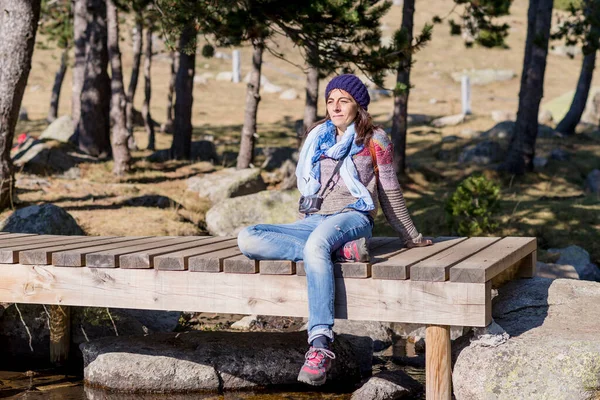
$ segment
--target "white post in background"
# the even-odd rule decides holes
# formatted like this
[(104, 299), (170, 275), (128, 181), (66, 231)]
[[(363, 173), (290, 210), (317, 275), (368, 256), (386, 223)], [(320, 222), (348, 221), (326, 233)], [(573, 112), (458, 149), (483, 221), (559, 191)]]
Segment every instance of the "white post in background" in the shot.
[(241, 74), (240, 63), (241, 65), (240, 56), (240, 50), (233, 50), (232, 55), (232, 81), (235, 83), (239, 83), (241, 80)]
[(471, 105), (471, 91), (470, 78), (466, 74), (462, 76), (461, 83), (461, 87), (462, 109), (462, 115), (468, 115), (472, 114)]

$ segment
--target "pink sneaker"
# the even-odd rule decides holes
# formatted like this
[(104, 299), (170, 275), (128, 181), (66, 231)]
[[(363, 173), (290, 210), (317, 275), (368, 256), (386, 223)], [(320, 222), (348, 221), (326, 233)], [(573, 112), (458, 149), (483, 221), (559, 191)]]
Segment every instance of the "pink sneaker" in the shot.
[(323, 385), (326, 381), (326, 374), (331, 366), (331, 360), (335, 359), (335, 354), (331, 351), (327, 349), (311, 347), (305, 355), (305, 361), (298, 376), (298, 381), (306, 383), (310, 385), (317, 386)]
[(369, 262), (370, 258), (368, 248), (368, 240), (365, 238), (360, 238), (355, 240), (347, 242), (335, 252), (335, 260), (341, 262)]

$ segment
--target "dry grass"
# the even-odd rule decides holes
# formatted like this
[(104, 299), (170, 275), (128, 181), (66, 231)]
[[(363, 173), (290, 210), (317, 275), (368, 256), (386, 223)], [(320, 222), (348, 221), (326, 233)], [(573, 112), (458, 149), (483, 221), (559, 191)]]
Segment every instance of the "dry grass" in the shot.
[[(410, 113), (440, 116), (460, 113), (460, 85), (451, 79), (450, 73), (472, 68), (512, 69), (517, 76), (509, 81), (473, 87), (472, 99), (474, 115), (460, 126), (437, 129), (426, 126), (411, 126), (408, 142), (410, 181), (404, 184), (405, 194), (416, 223), (420, 230), (429, 235), (448, 235), (443, 205), (459, 181), (479, 169), (460, 165), (455, 161), (461, 149), (471, 142), (463, 133), (466, 129), (478, 131), (487, 130), (494, 124), (490, 117), (490, 110), (516, 111), (526, 30), (527, 2), (513, 2), (510, 16), (502, 18), (512, 26), (507, 43), (511, 50), (466, 49), (459, 37), (450, 37), (447, 22), (435, 26), (433, 40), (416, 58), (412, 73), (413, 88), (410, 95)], [(190, 164), (185, 162), (151, 163), (144, 158), (151, 153), (145, 150), (133, 153), (135, 161), (133, 172), (125, 178), (117, 179), (111, 176), (111, 162), (81, 164), (82, 178), (74, 181), (51, 177), (49, 187), (19, 188), (19, 206), (41, 202), (52, 202), (69, 210), (89, 234), (120, 235), (171, 235), (202, 234), (204, 215), (209, 206), (206, 201), (186, 193), (186, 177), (212, 171), (213, 167), (205, 163)], [(573, 155), (569, 162), (550, 161), (545, 169), (518, 179), (487, 173), (502, 184), (502, 214), (499, 234), (530, 235), (539, 236), (542, 248), (578, 244), (590, 251), (594, 262), (600, 263), (600, 200), (596, 197), (582, 192), (585, 175), (594, 168), (600, 168), (600, 141), (584, 134), (568, 139), (538, 139), (538, 153), (544, 155), (557, 146)], [(235, 160), (243, 118), (246, 85), (208, 79), (207, 84), (196, 84), (194, 88), (193, 122), (195, 140), (212, 135), (223, 162), (218, 168), (232, 164)], [(303, 97), (290, 101), (280, 101), (277, 94), (262, 93), (258, 116), (258, 146), (295, 146), (294, 123), (303, 116)], [(17, 131), (41, 132), (46, 127), (45, 118), (55, 71), (58, 65), (58, 51), (36, 49), (31, 72), (23, 103), (32, 121), (19, 124)], [(581, 56), (572, 59), (549, 54), (542, 104), (575, 88), (581, 63)], [(152, 67), (152, 115), (160, 123), (164, 121), (170, 60), (158, 44)], [(304, 73), (289, 63), (265, 53), (263, 73), (275, 84), (304, 93)], [(452, 1), (418, 1), (415, 25), (417, 30), (436, 15), (445, 16), (452, 10)], [(371, 103), (369, 110), (377, 123), (389, 127), (393, 99), (383, 97)], [(162, 195), (172, 199), (172, 205), (165, 209), (126, 205), (129, 200), (145, 195)], [(205, 59), (197, 56), (197, 75), (231, 70), (230, 61), (222, 58)], [(391, 36), (401, 21), (401, 7), (394, 7), (384, 20), (384, 36)], [(292, 63), (302, 64), (299, 51), (283, 38), (278, 38), (278, 51), (286, 53)], [(60, 114), (70, 113), (71, 70), (68, 70), (60, 105)], [(124, 27), (123, 60), (126, 77), (131, 66), (128, 31)], [(248, 72), (251, 49), (242, 47), (242, 76)], [(156, 146), (161, 149), (170, 147), (171, 136), (158, 133)], [(450, 161), (439, 161), (435, 155), (443, 148), (451, 153)], [(140, 128), (135, 135), (142, 149), (148, 141)], [(441, 138), (451, 135), (462, 137), (457, 142), (441, 144)], [(388, 226), (379, 223), (376, 234), (392, 234)], [(134, 106), (141, 109), (142, 93), (139, 89)], [(386, 79), (386, 86), (393, 87), (394, 75)], [(324, 111), (324, 101), (321, 95), (318, 110)], [(592, 84), (599, 85), (597, 72)], [(228, 54), (230, 49), (219, 49)]]

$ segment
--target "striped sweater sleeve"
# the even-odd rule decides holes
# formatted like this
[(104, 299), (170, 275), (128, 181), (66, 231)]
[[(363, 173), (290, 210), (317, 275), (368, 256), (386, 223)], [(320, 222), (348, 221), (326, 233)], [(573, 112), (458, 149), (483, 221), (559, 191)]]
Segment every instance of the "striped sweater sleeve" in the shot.
[(379, 173), (379, 178), (377, 184), (378, 199), (385, 217), (390, 224), (400, 235), (404, 242), (412, 241), (415, 243), (420, 243), (422, 239), (422, 235), (417, 230), (409, 214), (392, 162), (394, 152), (392, 143), (383, 131), (376, 131), (373, 136), (374, 146)]

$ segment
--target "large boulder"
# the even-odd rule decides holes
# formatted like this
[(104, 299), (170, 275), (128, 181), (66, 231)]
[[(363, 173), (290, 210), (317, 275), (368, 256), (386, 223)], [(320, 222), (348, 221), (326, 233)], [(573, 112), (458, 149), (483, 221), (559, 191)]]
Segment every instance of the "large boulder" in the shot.
[[(297, 377), (307, 349), (306, 332), (281, 333), (249, 332), (245, 333), (231, 332), (212, 332), (206, 331), (171, 334), (159, 334), (142, 337), (107, 338), (83, 344), (81, 348), (84, 355), (84, 378), (87, 383), (117, 391), (135, 392), (183, 392), (207, 390), (234, 390), (264, 386), (297, 384)], [(340, 337), (334, 343), (336, 358), (328, 375), (328, 380), (342, 382), (350, 385), (361, 378), (355, 356), (349, 343)]]
[(555, 279), (534, 278), (513, 281), (500, 288), (493, 309), (493, 318), (511, 337), (503, 345), (486, 347), (473, 342), (461, 351), (454, 366), (453, 379), (454, 394), (457, 400), (484, 399), (542, 399), (565, 400), (593, 398), (594, 392), (600, 385), (600, 336), (597, 331), (600, 318), (600, 308), (594, 306), (600, 302), (600, 283), (566, 279)]
[(463, 150), (458, 159), (459, 163), (486, 165), (502, 161), (505, 157), (505, 151), (497, 141), (486, 140), (475, 145), (469, 146)]
[(232, 235), (236, 235), (243, 228), (247, 226), (262, 223), (267, 224), (290, 223), (295, 221), (298, 217), (298, 202), (300, 195), (297, 190), (291, 191), (273, 191), (264, 191), (251, 195), (233, 198), (224, 200), (212, 207), (206, 214), (206, 222), (207, 228), (211, 235), (223, 236)]
[(69, 153), (74, 149), (70, 145), (53, 140), (36, 140), (31, 142), (28, 146), (24, 146), (13, 158), (14, 165), (23, 172), (39, 175), (45, 175), (62, 174), (76, 167), (78, 160)]
[(39, 137), (41, 139), (49, 139), (54, 140), (65, 143), (69, 143), (72, 139), (75, 132), (73, 121), (69, 115), (65, 115), (58, 118), (51, 123), (42, 133)]
[(423, 387), (419, 383), (404, 372), (400, 370), (394, 371), (383, 371), (371, 377), (358, 389), (352, 393), (351, 400), (387, 400), (410, 399), (420, 398), (417, 394), (422, 391)]
[(188, 190), (198, 193), (200, 197), (204, 197), (208, 198), (215, 204), (221, 203), (225, 199), (247, 195), (259, 192), (266, 189), (266, 185), (261, 175), (261, 170), (257, 168), (251, 168), (239, 170), (232, 168), (227, 168), (209, 174), (205, 174), (189, 178), (187, 182)]
[(62, 208), (52, 204), (44, 204), (40, 206), (36, 205), (22, 208), (15, 211), (6, 219), (0, 223), (0, 230), (9, 232), (18, 233), (51, 234), (54, 235), (84, 235), (83, 231), (79, 226), (73, 217)]
[(600, 270), (597, 265), (592, 263), (589, 253), (584, 249), (576, 245), (572, 245), (565, 248), (554, 248), (548, 249), (548, 253), (556, 253), (561, 254), (555, 264), (572, 266), (575, 270), (581, 280), (587, 280), (600, 282)]
[[(192, 142), (190, 150), (190, 161), (208, 161), (214, 164), (218, 164), (218, 157), (214, 143), (209, 140), (202, 140), (198, 141)], [(155, 152), (148, 157), (148, 160), (152, 162), (163, 162), (171, 160), (170, 149), (163, 149)]]

